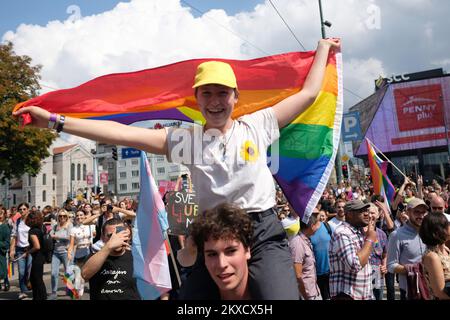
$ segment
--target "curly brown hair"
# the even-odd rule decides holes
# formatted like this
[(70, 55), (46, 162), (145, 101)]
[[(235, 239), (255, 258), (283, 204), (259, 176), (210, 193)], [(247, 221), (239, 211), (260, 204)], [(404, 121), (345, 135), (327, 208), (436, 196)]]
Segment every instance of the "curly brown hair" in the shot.
[(26, 221), (26, 225), (30, 227), (31, 228), (41, 228), (43, 225), (43, 214), (39, 211), (32, 211), (27, 217)]
[(252, 246), (253, 225), (252, 221), (248, 214), (242, 209), (234, 205), (227, 203), (222, 203), (211, 209), (205, 211), (200, 215), (196, 217), (194, 221), (189, 227), (189, 233), (200, 252), (203, 252), (204, 244), (207, 241), (211, 238), (215, 240), (224, 239), (229, 240), (234, 239), (240, 241), (246, 249)]

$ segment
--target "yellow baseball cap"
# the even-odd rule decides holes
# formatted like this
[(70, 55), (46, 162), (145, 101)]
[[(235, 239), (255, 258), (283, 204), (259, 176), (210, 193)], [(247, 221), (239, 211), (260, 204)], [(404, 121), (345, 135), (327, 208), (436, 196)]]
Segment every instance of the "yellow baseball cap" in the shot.
[(195, 77), (194, 84), (192, 88), (196, 88), (203, 85), (210, 84), (218, 84), (226, 86), (232, 88), (237, 88), (237, 83), (235, 75), (233, 70), (231, 66), (227, 63), (216, 61), (207, 61), (209, 62), (204, 62), (198, 65)]

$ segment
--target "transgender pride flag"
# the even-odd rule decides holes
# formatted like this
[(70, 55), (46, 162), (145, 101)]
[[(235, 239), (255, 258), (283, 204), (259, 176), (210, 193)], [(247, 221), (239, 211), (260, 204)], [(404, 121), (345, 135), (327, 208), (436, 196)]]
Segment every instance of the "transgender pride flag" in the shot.
[(141, 152), (140, 171), (140, 190), (139, 205), (133, 231), (132, 251), (134, 266), (134, 276), (137, 282), (137, 287), (142, 299), (147, 300), (155, 299), (171, 289), (171, 280), (169, 270), (168, 256), (165, 245), (166, 231), (168, 228), (167, 215), (164, 204), (159, 194), (151, 173), (147, 157), (145, 152)]

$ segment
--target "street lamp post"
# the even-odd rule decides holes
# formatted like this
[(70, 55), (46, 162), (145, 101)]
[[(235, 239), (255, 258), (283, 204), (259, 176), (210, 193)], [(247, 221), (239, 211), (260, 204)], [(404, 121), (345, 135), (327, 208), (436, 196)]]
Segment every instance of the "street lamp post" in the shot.
[(323, 14), (321, 0), (317, 0), (319, 1), (319, 9), (320, 13), (321, 27), (322, 37), (323, 39), (326, 38), (325, 28), (323, 20)]
[[(342, 171), (341, 154), (341, 141), (339, 140), (338, 148), (336, 157), (335, 162), (335, 166), (337, 179), (337, 183), (339, 183), (342, 179), (343, 175)], [(332, 23), (327, 20), (323, 21), (323, 13), (321, 0), (318, 0), (319, 4), (320, 19), (322, 39), (326, 38), (325, 26), (330, 27), (331, 27)]]

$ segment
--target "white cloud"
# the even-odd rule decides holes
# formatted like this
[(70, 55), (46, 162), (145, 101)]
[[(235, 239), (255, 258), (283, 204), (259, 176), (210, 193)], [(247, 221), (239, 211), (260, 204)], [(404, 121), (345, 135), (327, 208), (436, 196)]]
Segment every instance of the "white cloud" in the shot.
[[(344, 83), (346, 87), (351, 89), (354, 93), (364, 98), (373, 93), (374, 89), (374, 80), (378, 79), (379, 75), (386, 76), (382, 62), (374, 58), (370, 58), (366, 60), (356, 59), (352, 59), (344, 63)], [(345, 100), (344, 98), (345, 110), (346, 110), (354, 104), (358, 102), (358, 99), (351, 95), (347, 95)]]
[[(256, 6), (254, 10), (230, 16), (223, 10), (211, 10), (199, 17), (194, 17), (191, 9), (181, 5), (179, 0), (133, 0), (126, 3), (120, 3), (113, 9), (100, 14), (62, 21), (51, 21), (44, 26), (22, 24), (13, 32), (6, 33), (2, 39), (14, 42), (16, 53), (30, 55), (35, 63), (43, 64), (42, 81), (44, 89), (73, 87), (100, 75), (144, 69), (193, 58), (214, 57), (245, 59), (284, 52), (303, 50), (287, 29), (268, 1)], [(326, 29), (328, 36), (343, 37), (344, 87), (364, 97), (373, 92), (373, 81), (380, 74), (412, 72), (435, 68), (438, 62), (446, 63), (450, 46), (447, 40), (445, 23), (450, 12), (450, 6), (443, 7), (438, 0), (395, 0), (391, 2), (372, 0), (342, 0), (323, 2), (324, 17), (333, 23), (332, 29)], [(300, 1), (278, 0), (273, 2), (307, 50), (314, 50), (320, 35), (320, 23), (317, 1)], [(355, 97), (345, 91), (345, 102), (358, 102)]]

